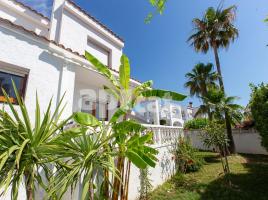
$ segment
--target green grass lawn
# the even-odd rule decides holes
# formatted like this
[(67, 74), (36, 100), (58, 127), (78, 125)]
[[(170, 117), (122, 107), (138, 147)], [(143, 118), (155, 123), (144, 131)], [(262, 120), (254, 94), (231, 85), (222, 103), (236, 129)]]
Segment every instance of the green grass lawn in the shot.
[(152, 192), (150, 200), (268, 200), (268, 156), (238, 155), (229, 157), (229, 160), (231, 172), (230, 178), (232, 183), (231, 187), (222, 173), (222, 168), (220, 160), (215, 153), (201, 152), (197, 154), (205, 158), (206, 163), (199, 172), (191, 173), (184, 175), (177, 175)]

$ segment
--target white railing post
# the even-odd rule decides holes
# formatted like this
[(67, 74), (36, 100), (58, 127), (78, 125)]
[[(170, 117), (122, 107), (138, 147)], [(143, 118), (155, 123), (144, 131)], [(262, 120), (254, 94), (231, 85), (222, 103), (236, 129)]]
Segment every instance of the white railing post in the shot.
[(144, 124), (142, 125), (146, 127), (149, 128), (147, 129), (152, 131), (154, 135), (153, 136), (154, 143), (157, 145), (163, 145), (163, 144), (167, 145), (172, 144), (181, 136), (183, 136), (183, 132), (182, 134), (183, 128), (181, 127), (163, 126), (159, 125), (154, 125)]

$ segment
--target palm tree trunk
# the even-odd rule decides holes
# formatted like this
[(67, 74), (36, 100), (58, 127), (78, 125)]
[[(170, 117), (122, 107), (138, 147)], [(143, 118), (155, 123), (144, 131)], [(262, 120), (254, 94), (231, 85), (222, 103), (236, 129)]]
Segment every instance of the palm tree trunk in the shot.
[[(229, 141), (229, 146), (228, 146), (230, 153), (235, 153), (236, 151), (233, 137), (232, 133), (232, 129), (231, 124), (229, 113), (225, 110), (225, 120), (227, 132), (227, 134)], [(217, 70), (219, 77), (219, 82), (221, 89), (224, 93), (225, 95), (225, 90), (224, 86), (223, 79), (221, 71), (220, 60), (219, 61), (218, 49), (216, 45), (217, 44), (213, 44), (213, 48), (216, 64)]]

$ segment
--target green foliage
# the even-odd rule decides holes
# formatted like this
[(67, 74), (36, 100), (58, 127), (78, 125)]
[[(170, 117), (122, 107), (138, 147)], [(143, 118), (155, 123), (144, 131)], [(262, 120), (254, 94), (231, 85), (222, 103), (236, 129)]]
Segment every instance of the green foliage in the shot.
[[(260, 200), (265, 199), (268, 195), (267, 185), (268, 185), (268, 156), (244, 155), (234, 155), (229, 157), (230, 161), (230, 167), (233, 173), (228, 176), (218, 175), (222, 167), (218, 154), (210, 152), (198, 152), (199, 156), (202, 156), (207, 162), (203, 169), (195, 173), (183, 174), (179, 174), (175, 176), (170, 180), (166, 182), (152, 192), (151, 193), (150, 200)], [(234, 184), (230, 187), (226, 182), (228, 178)]]
[[(225, 127), (221, 122), (217, 121), (214, 120), (214, 121), (209, 122), (207, 126), (204, 128), (202, 134), (201, 132), (201, 137), (203, 141), (204, 146), (210, 148), (212, 147), (218, 150), (220, 154), (223, 170), (226, 175), (229, 175), (230, 171), (229, 164), (227, 156), (228, 138), (226, 133), (225, 132)], [(222, 155), (225, 158), (223, 159), (222, 160)], [(231, 185), (231, 182), (228, 183)]]
[(262, 144), (268, 151), (268, 85), (263, 83), (258, 86), (251, 85), (252, 93), (251, 92), (250, 107), (253, 118), (255, 122), (255, 126), (261, 136)]
[(225, 145), (228, 145), (228, 138), (225, 132), (225, 125), (220, 122), (216, 121), (212, 121), (208, 123), (206, 127), (203, 128), (203, 131), (201, 135), (204, 144), (207, 148), (211, 148), (211, 147), (216, 149), (221, 150), (223, 149)]
[[(86, 51), (85, 56), (88, 60), (99, 73), (106, 77), (111, 84), (111, 88), (105, 86), (104, 88), (118, 100), (120, 106), (111, 119), (109, 124), (112, 126), (116, 136), (112, 144), (117, 148), (117, 168), (118, 176), (114, 178), (112, 199), (118, 199), (119, 195), (128, 197), (128, 189), (129, 179), (124, 177), (129, 177), (130, 169), (124, 170), (125, 159), (127, 158), (129, 162), (129, 167), (131, 162), (132, 163), (142, 170), (149, 166), (154, 167), (157, 160), (156, 157), (158, 151), (148, 146), (148, 144), (152, 143), (152, 133), (147, 133), (141, 137), (141, 127), (131, 121), (127, 121), (127, 117), (134, 107), (137, 101), (142, 98), (156, 97), (170, 99), (180, 101), (186, 98), (186, 96), (175, 92), (156, 89), (152, 89), (152, 81), (149, 81), (139, 84), (135, 87), (130, 88), (130, 64), (128, 59), (124, 54), (121, 58), (121, 63), (119, 73), (119, 79), (112, 74), (107, 67), (92, 55)], [(123, 121), (118, 123), (119, 117), (123, 118)], [(123, 177), (120, 181), (118, 177)], [(159, 3), (157, 6), (161, 6)], [(131, 127), (131, 130), (128, 128)]]
[(204, 128), (208, 123), (208, 119), (204, 118), (196, 118), (191, 120), (190, 120), (185, 123), (184, 125), (184, 129), (189, 130), (195, 130)]
[(197, 112), (197, 114), (206, 112), (208, 108), (211, 112), (212, 118), (215, 120), (224, 122), (225, 118), (225, 112), (228, 112), (231, 124), (234, 125), (241, 122), (243, 115), (242, 113), (243, 107), (238, 104), (234, 103), (238, 98), (239, 97), (231, 96), (226, 96), (222, 90), (218, 88), (210, 88), (209, 92), (208, 90), (207, 96), (203, 98), (205, 104), (200, 106), (200, 108)]
[(148, 167), (144, 169), (140, 169), (140, 177), (139, 175), (140, 181), (140, 187), (139, 191), (140, 195), (139, 199), (142, 200), (148, 200), (149, 196), (149, 193), (152, 191), (153, 187), (151, 183), (151, 181), (149, 177), (150, 176), (149, 169)]
[[(150, 4), (154, 7), (152, 8), (155, 8), (155, 12), (161, 14), (162, 14), (165, 8), (165, 6), (167, 2), (167, 0), (149, 0)], [(145, 21), (145, 23), (150, 23), (154, 15), (154, 14), (150, 12), (146, 18)]]
[(236, 6), (232, 6), (225, 9), (223, 9), (220, 7), (217, 9), (211, 8), (213, 7), (208, 8), (202, 19), (195, 18), (193, 21), (195, 33), (190, 36), (188, 40), (195, 49), (196, 51), (201, 52), (207, 53), (210, 48), (227, 48), (233, 40), (238, 37), (238, 31), (233, 24), (235, 17)]
[(167, 121), (163, 119), (160, 120), (160, 125), (166, 125), (167, 123)]
[(213, 64), (211, 63), (206, 64), (202, 63), (199, 63), (195, 65), (191, 72), (189, 72), (184, 76), (187, 78), (187, 82), (183, 85), (187, 88), (189, 88), (190, 92), (191, 97), (192, 96), (196, 95), (198, 97), (204, 97), (207, 95), (207, 91), (208, 91), (210, 87), (215, 87), (217, 86), (216, 81), (218, 80), (218, 76), (216, 72), (214, 71), (213, 70)]
[(192, 147), (189, 140), (186, 140), (182, 138), (180, 138), (176, 148), (174, 152), (176, 167), (178, 171), (178, 172), (182, 173), (195, 172), (199, 170), (202, 166), (203, 164), (203, 160), (196, 156), (196, 154), (197, 150)]
[(3, 90), (4, 95), (7, 100), (8, 107), (11, 111), (11, 115), (4, 109), (0, 111), (0, 178), (1, 176), (0, 185), (0, 189), (4, 190), (3, 194), (7, 191), (8, 187), (11, 187), (11, 191), (12, 199), (18, 199), (18, 190), (21, 184), (25, 185), (27, 192), (27, 197), (29, 198), (34, 196), (35, 187), (35, 183), (38, 183), (42, 188), (46, 189), (42, 175), (39, 173), (43, 170), (48, 178), (51, 174), (50, 168), (46, 165), (55, 159), (53, 150), (54, 146), (50, 144), (57, 138), (56, 135), (61, 135), (61, 130), (69, 120), (59, 121), (64, 107), (61, 107), (63, 98), (53, 112), (51, 112), (52, 99), (49, 104), (43, 116), (41, 113), (38, 98), (36, 94), (35, 117), (35, 124), (30, 119), (26, 106), (20, 96), (14, 82), (12, 82), (18, 103), (18, 109), (15, 108), (10, 101), (7, 93)]

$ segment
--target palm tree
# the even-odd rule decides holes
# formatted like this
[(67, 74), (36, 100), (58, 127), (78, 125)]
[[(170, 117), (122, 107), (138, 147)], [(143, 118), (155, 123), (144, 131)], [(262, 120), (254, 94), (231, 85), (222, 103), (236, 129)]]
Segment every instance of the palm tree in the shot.
[(243, 117), (242, 111), (243, 107), (233, 102), (238, 99), (237, 97), (233, 96), (227, 96), (220, 90), (216, 88), (209, 90), (206, 97), (203, 98), (205, 105), (201, 105), (199, 111), (198, 109), (197, 114), (202, 113), (204, 113), (208, 107), (211, 111), (213, 119), (217, 120), (218, 121), (224, 121), (225, 110), (226, 111), (227, 110), (230, 116), (230, 120), (231, 124), (235, 125), (236, 123), (240, 123)]
[[(190, 89), (190, 95), (193, 96), (202, 97), (206, 97), (208, 92), (208, 89), (211, 87), (217, 87), (217, 86), (215, 82), (218, 78), (217, 73), (213, 71), (213, 64), (209, 63), (205, 65), (204, 63), (199, 63), (195, 65), (195, 66), (192, 70), (192, 71), (186, 74), (185, 77), (188, 79), (184, 86)], [(211, 114), (209, 109), (207, 109), (207, 114), (208, 112), (209, 119), (211, 119)]]
[[(223, 79), (221, 71), (221, 67), (218, 52), (219, 48), (228, 48), (231, 42), (233, 42), (238, 36), (238, 31), (233, 24), (235, 17), (236, 6), (232, 6), (225, 9), (222, 9), (220, 6), (216, 11), (213, 7), (208, 8), (203, 18), (201, 19), (195, 18), (193, 21), (195, 33), (189, 37), (188, 42), (190, 42), (197, 52), (201, 52), (206, 53), (211, 49), (213, 50), (215, 58), (218, 73), (219, 77), (219, 83), (222, 90), (225, 94)], [(235, 147), (233, 139), (231, 127), (230, 118), (227, 112), (225, 112), (226, 125), (229, 141), (230, 152), (235, 153)]]

